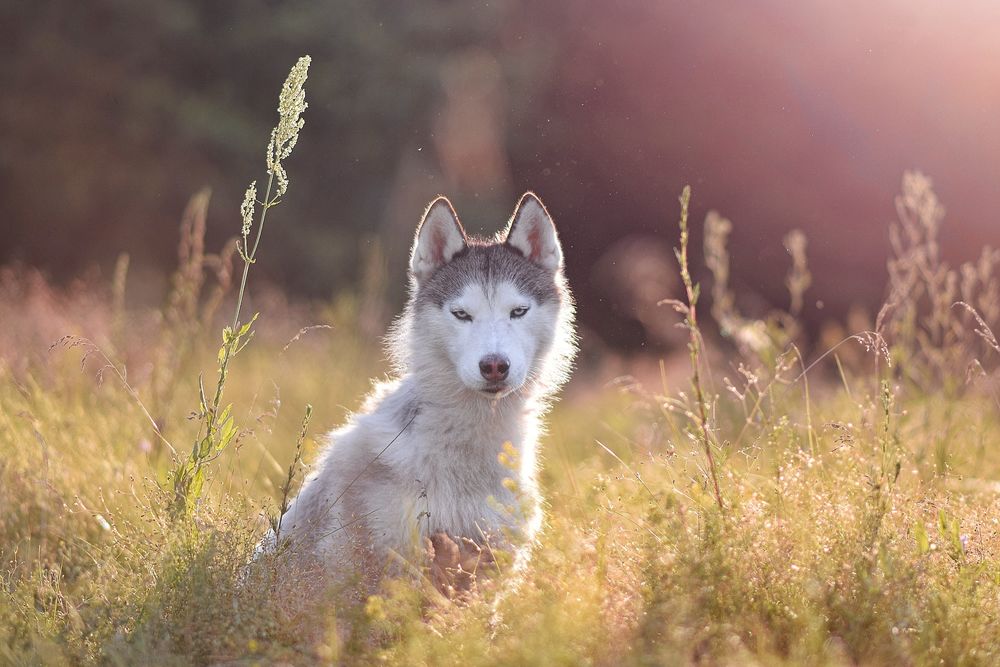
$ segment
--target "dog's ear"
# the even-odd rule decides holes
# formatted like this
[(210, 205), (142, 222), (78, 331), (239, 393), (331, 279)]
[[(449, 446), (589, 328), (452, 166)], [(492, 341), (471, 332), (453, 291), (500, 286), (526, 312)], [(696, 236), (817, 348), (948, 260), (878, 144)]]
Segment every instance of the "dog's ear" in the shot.
[(440, 196), (430, 203), (417, 230), (411, 254), (410, 269), (418, 283), (425, 281), (438, 269), (449, 261), (466, 246), (466, 235), (451, 204), (447, 198)]
[(552, 218), (539, 198), (533, 192), (527, 192), (521, 198), (516, 208), (505, 236), (505, 243), (523, 254), (526, 258), (548, 270), (554, 272), (561, 268), (563, 259), (561, 247)]

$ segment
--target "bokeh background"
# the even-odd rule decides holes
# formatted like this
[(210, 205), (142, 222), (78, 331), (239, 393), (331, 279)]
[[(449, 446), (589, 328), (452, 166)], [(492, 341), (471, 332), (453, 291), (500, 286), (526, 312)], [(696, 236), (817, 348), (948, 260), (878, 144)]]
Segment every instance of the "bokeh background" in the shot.
[(790, 261), (780, 239), (793, 227), (805, 230), (813, 277), (802, 316), (813, 327), (857, 304), (875, 309), (883, 296), (889, 223), (903, 170), (917, 167), (930, 175), (949, 212), (942, 235), (943, 255), (956, 261), (973, 257), (984, 243), (1000, 246), (1000, 5), (992, 0), (919, 0), (726, 3), (574, 0), (462, 2), (384, 0), (196, 2), (192, 0), (41, 0), (0, 4), (4, 36), (0, 67), (0, 264), (40, 266), (56, 283), (92, 270), (107, 275), (122, 251), (132, 256), (130, 280), (146, 285), (130, 298), (154, 298), (177, 263), (178, 222), (189, 198), (204, 187), (212, 188), (207, 244), (216, 249), (239, 228), (239, 203), (248, 180), (260, 178), (279, 85), (299, 54), (312, 54), (305, 131), (287, 166), (292, 188), (270, 225), (255, 280), (279, 286), (297, 298), (326, 299), (361, 282), (372, 255), (384, 263), (389, 301), (402, 303), (405, 259), (414, 226), (425, 203), (440, 192), (452, 198), (469, 231), (490, 233), (504, 222), (520, 192), (533, 188), (545, 200), (558, 222), (584, 326), (609, 344), (624, 349), (669, 343), (669, 332), (650, 326), (643, 309), (675, 288), (670, 247), (676, 242), (677, 193), (690, 182), (696, 231), (710, 208), (732, 219), (733, 288), (748, 313), (787, 305), (784, 277)]

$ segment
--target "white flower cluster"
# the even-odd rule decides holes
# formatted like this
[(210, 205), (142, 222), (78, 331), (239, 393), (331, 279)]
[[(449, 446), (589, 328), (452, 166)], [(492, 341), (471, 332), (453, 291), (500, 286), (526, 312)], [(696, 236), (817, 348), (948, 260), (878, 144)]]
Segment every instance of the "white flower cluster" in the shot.
[[(262, 206), (261, 225), (268, 209), (277, 203), (287, 190), (288, 180), (282, 161), (290, 155), (297, 141), (299, 131), (304, 125), (304, 120), (300, 117), (307, 107), (304, 88), (311, 60), (310, 56), (302, 56), (291, 70), (282, 87), (278, 103), (279, 123), (273, 128), (267, 151), (267, 169), (271, 176)], [(253, 222), (257, 200), (256, 180), (247, 187), (241, 207), (243, 243), (239, 246), (240, 255), (249, 263), (253, 261), (259, 236), (260, 229), (252, 250), (249, 246), (249, 237)], [(271, 195), (271, 182), (275, 182), (275, 195)]]
[(246, 190), (244, 200), (241, 206), (242, 222), (242, 235), (245, 241), (249, 235), (252, 224), (255, 209), (256, 197), (256, 181), (253, 181)]
[(274, 176), (277, 182), (276, 197), (280, 197), (286, 192), (288, 184), (287, 176), (281, 162), (289, 156), (297, 141), (298, 134), (305, 122), (300, 116), (306, 109), (304, 85), (306, 81), (311, 60), (310, 56), (302, 56), (289, 73), (280, 94), (278, 107), (279, 123), (272, 131), (271, 140), (268, 147), (267, 158), (268, 172)]

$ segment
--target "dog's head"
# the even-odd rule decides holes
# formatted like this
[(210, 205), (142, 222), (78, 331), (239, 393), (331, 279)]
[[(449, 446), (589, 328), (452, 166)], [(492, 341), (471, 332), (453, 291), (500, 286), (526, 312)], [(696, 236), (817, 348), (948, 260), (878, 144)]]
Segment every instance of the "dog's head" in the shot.
[(464, 388), (490, 398), (500, 398), (538, 381), (557, 387), (566, 372), (553, 350), (556, 337), (561, 335), (567, 348), (572, 348), (572, 304), (562, 275), (563, 255), (552, 218), (538, 197), (528, 192), (521, 199), (505, 231), (490, 241), (468, 238), (450, 202), (441, 196), (429, 205), (418, 228), (412, 250), (410, 268), (412, 291), (407, 327), (408, 367), (453, 385), (456, 377)]

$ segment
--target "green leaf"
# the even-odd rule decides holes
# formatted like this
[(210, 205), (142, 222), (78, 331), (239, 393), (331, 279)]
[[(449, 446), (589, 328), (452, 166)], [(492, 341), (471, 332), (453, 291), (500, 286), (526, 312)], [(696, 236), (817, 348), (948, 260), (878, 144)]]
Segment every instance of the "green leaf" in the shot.
[(212, 447), (212, 439), (210, 435), (206, 435), (199, 443), (196, 456), (197, 459), (202, 459), (206, 457), (211, 453)]
[(199, 498), (205, 481), (204, 472), (203, 468), (198, 468), (194, 473), (186, 497), (189, 499), (195, 499)]
[(229, 445), (233, 438), (237, 434), (237, 429), (234, 422), (234, 419), (231, 417), (223, 422), (220, 432), (221, 433), (219, 441), (216, 447), (216, 451), (220, 451)]
[(247, 334), (252, 326), (259, 317), (259, 312), (254, 314), (250, 321), (244, 324), (239, 330), (236, 336), (237, 340), (238, 339)]

